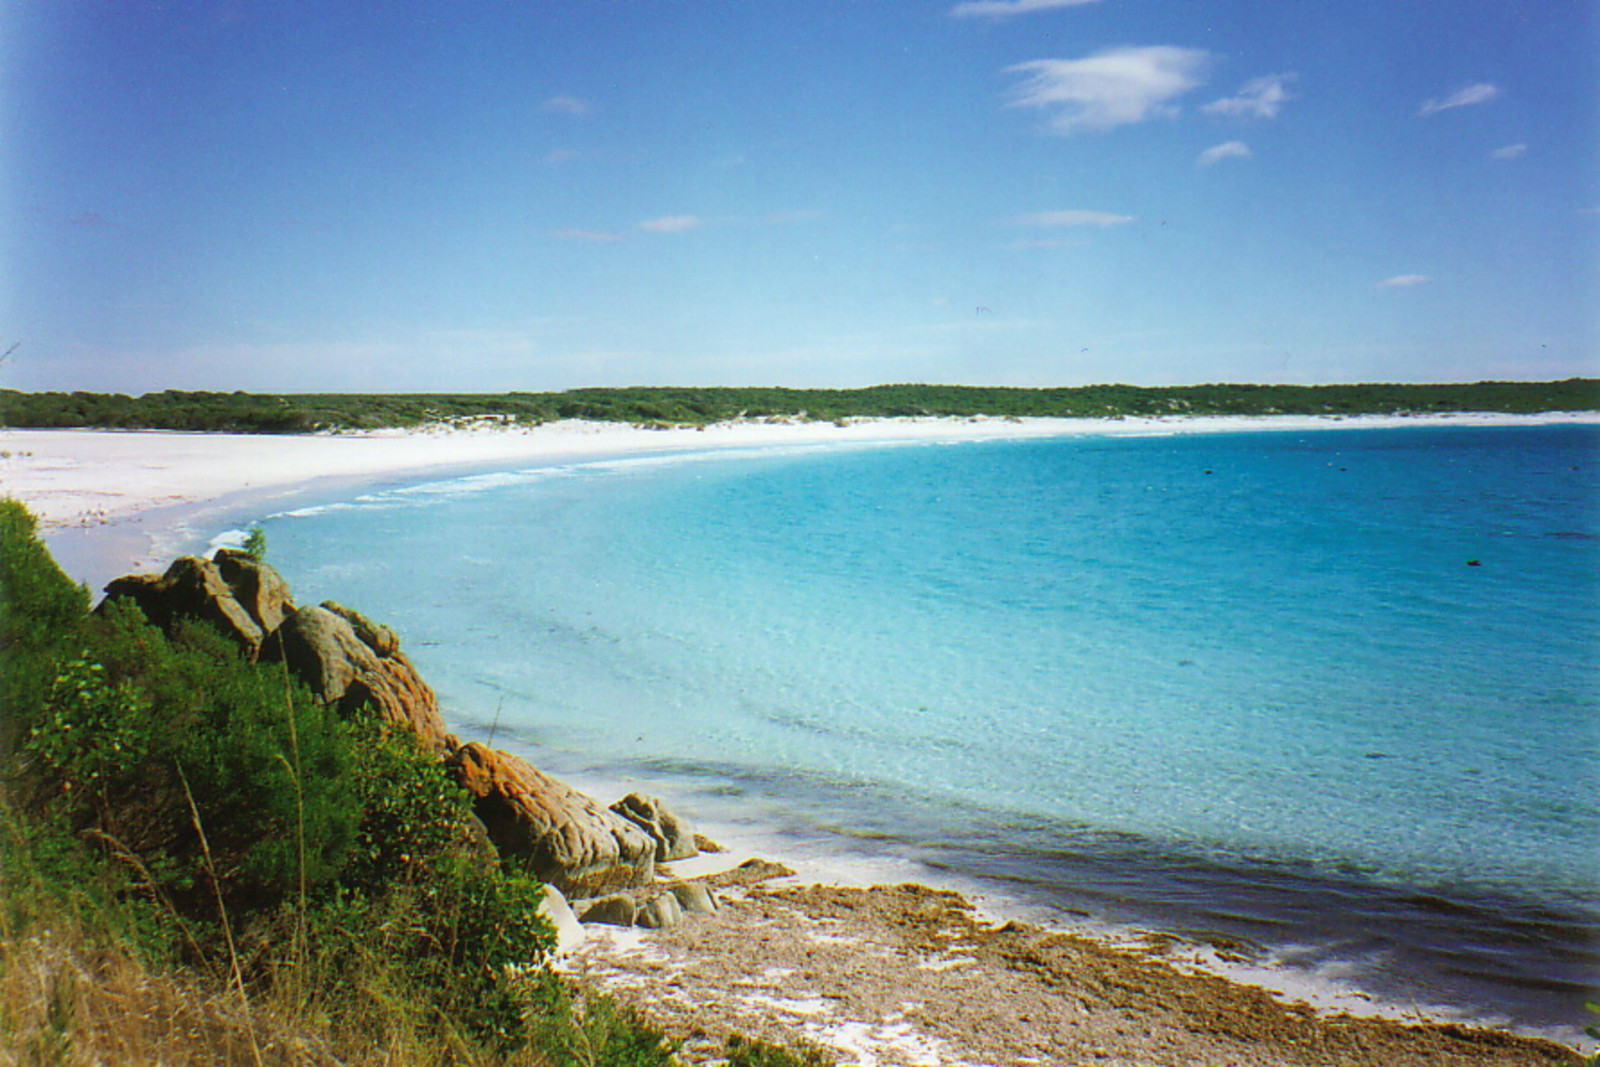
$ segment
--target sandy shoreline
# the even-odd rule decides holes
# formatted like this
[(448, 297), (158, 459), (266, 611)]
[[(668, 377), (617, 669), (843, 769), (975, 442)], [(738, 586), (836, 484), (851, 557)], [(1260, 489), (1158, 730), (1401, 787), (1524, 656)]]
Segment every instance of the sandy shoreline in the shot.
[[(653, 454), (805, 448), (1059, 436), (1133, 436), (1273, 430), (1303, 431), (1429, 425), (1600, 424), (1600, 413), (1535, 416), (1494, 415), (1330, 418), (1287, 417), (1085, 420), (920, 419), (863, 421), (851, 423), (752, 422), (660, 431), (611, 424), (561, 423), (530, 429), (496, 429), (276, 437), (116, 431), (0, 431), (0, 496), (17, 496), (40, 517), (43, 535), (69, 574), (94, 589), (128, 570), (165, 567), (177, 545), (201, 543), (227, 527), (229, 516), (260, 517), (316, 497), (335, 497), (377, 485), (396, 485), (489, 470), (521, 469)], [(1214, 1063), (1302, 1061), (1232, 1059), (1237, 1052), (1194, 1047), (1170, 1062)], [(1127, 1046), (1125, 1062), (1153, 1062), (1154, 1046)], [(628, 971), (603, 948), (595, 973)], [(996, 965), (1004, 973), (1006, 952), (998, 952)], [(904, 964), (921, 973), (925, 959)]]
[(652, 1021), (683, 1041), (685, 1062), (715, 1064), (728, 1036), (741, 1034), (783, 1044), (821, 1044), (847, 1064), (908, 1067), (1094, 1063), (1132, 1067), (1520, 1067), (1568, 1067), (1573, 1055), (1560, 1045), (1492, 1030), (1426, 1022), (1414, 1014), (1384, 1017), (1317, 1009), (1301, 1000), (1222, 978), (1195, 956), (1195, 946), (1168, 935), (1148, 934), (1140, 943), (1116, 945), (1034, 924), (986, 918), (959, 894), (914, 884), (855, 887), (797, 881), (787, 868), (757, 860), (706, 879), (722, 903), (719, 910), (663, 931), (601, 929), (561, 967), (637, 1003)]

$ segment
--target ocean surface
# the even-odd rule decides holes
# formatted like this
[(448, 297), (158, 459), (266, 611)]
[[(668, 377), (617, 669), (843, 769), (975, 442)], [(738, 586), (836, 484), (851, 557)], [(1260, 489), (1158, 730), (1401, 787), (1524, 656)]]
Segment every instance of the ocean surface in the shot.
[(1529, 1027), (1581, 1024), (1600, 964), (1600, 426), (1434, 427), (1062, 438), (621, 458), (391, 487), (266, 518), (269, 555), (304, 600), (337, 599), (397, 628), (458, 732), (519, 750), (553, 772), (629, 782), (662, 793), (703, 823), (751, 824), (845, 854), (891, 856), (1075, 921), (1159, 926), (1354, 984), (1391, 1004), (1444, 1005)]

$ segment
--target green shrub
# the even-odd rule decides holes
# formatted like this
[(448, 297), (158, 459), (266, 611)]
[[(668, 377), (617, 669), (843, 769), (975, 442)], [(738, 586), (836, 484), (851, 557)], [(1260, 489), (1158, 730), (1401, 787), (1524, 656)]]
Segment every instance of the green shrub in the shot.
[(345, 887), (374, 890), (390, 884), (412, 884), (438, 877), (440, 864), (457, 860), (492, 867), (495, 859), (475, 820), (467, 794), (453, 783), (438, 760), (421, 751), (414, 741), (369, 721), (353, 726), (352, 743), (361, 754), (351, 771), (350, 788), (360, 797), (361, 817), (353, 847), (340, 880)]
[(523, 1017), (530, 979), (547, 960), (555, 944), (552, 928), (537, 912), (546, 890), (538, 881), (502, 870), (476, 826), (466, 795), (450, 781), (437, 760), (422, 752), (414, 740), (369, 722), (355, 727), (354, 739), (363, 756), (352, 769), (348, 784), (359, 800), (361, 817), (347, 864), (336, 882), (316, 899), (312, 918), (325, 964), (344, 974), (374, 972), (374, 953), (400, 972), (385, 983), (425, 990), (455, 1018), (465, 1020), (474, 1037), (505, 1050), (525, 1040)]
[(267, 906), (304, 883), (324, 882), (343, 869), (362, 811), (346, 779), (354, 758), (347, 727), (282, 670), (250, 664), (230, 641), (205, 624), (181, 624), (170, 639), (128, 602), (113, 602), (80, 631), (86, 642), (77, 657), (62, 662), (21, 747), (34, 790), (75, 826), (109, 836), (162, 873), (161, 889), (180, 898), (196, 890), (198, 906), (209, 907), (211, 887), (194, 883), (202, 829), (227, 900), (246, 906)]
[(763, 1041), (733, 1036), (727, 1043), (728, 1067), (834, 1067), (836, 1060), (820, 1049), (813, 1047), (790, 1048), (773, 1045)]
[(632, 1011), (609, 997), (574, 995), (548, 974), (541, 976), (535, 1011), (530, 1017), (532, 1044), (544, 1054), (542, 1062), (554, 1067), (665, 1067), (678, 1063), (671, 1040)]
[(247, 531), (241, 550), (256, 560), (264, 559), (267, 547), (266, 535), (260, 526), (253, 526)]
[(0, 499), (0, 754), (11, 754), (41, 713), (62, 661), (72, 656), (80, 643), (79, 633), (85, 622), (88, 601), (87, 590), (75, 584), (61, 571), (37, 535), (36, 520), (19, 501)]

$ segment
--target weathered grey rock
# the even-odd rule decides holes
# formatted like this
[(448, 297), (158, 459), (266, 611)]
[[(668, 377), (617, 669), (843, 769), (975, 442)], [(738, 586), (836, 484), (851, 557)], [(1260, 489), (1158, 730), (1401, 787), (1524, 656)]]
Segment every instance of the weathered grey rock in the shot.
[(545, 884), (544, 897), (536, 911), (549, 922), (556, 936), (556, 955), (567, 955), (581, 945), (586, 937), (578, 919), (566, 898), (556, 886)]
[[(325, 703), (337, 705), (341, 714), (349, 715), (370, 704), (381, 720), (414, 733), (426, 748), (444, 752), (446, 732), (434, 692), (422, 679), (386, 627), (377, 627), (358, 614), (335, 604), (303, 607), (291, 614), (273, 634), (263, 650), (263, 659), (282, 660)], [(363, 633), (373, 637), (372, 644), (362, 638)]]
[(718, 909), (714, 896), (705, 884), (698, 882), (681, 882), (670, 885), (669, 890), (684, 914), (714, 914)]
[(670, 893), (661, 893), (649, 899), (639, 909), (635, 919), (635, 925), (650, 929), (663, 929), (678, 925), (683, 920), (683, 912), (675, 896)]
[(213, 554), (212, 561), (235, 598), (264, 634), (272, 634), (295, 609), (289, 585), (272, 566), (242, 550), (223, 548)]
[(154, 625), (168, 631), (181, 619), (197, 619), (211, 623), (242, 647), (251, 658), (258, 656), (265, 633), (238, 599), (213, 562), (186, 555), (176, 559), (162, 576), (130, 575), (115, 579), (105, 588), (106, 596), (100, 605), (123, 599), (131, 599)]
[(643, 829), (657, 843), (656, 862), (664, 862), (695, 857), (698, 853), (695, 833), (687, 821), (672, 812), (657, 798), (639, 793), (631, 793), (611, 806), (611, 810)]
[(347, 608), (333, 600), (323, 601), (321, 606), (346, 620), (350, 623), (358, 638), (380, 657), (389, 657), (399, 654), (399, 643), (398, 636), (391, 628), (374, 622), (354, 609)]
[(654, 872), (655, 842), (638, 827), (600, 805), (598, 801), (543, 773), (520, 758), (474, 742), (458, 747), (445, 762), (456, 781), (474, 797), (474, 806), (504, 862), (524, 868), (543, 881), (554, 884), (570, 897), (586, 897), (618, 887), (638, 886), (648, 883)]
[(581, 913), (581, 923), (626, 926), (633, 926), (639, 912), (633, 898), (625, 894), (612, 894), (598, 899), (587, 905)]

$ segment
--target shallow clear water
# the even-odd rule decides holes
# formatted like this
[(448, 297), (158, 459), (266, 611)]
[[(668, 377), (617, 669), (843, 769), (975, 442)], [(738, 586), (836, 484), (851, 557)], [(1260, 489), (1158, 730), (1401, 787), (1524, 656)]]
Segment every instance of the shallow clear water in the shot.
[(1303, 954), (1310, 965), (1356, 962), (1376, 988), (1542, 1022), (1571, 1021), (1594, 974), (1593, 925), (1600, 894), (1600, 665), (1600, 428), (1424, 428), (1062, 439), (628, 460), (469, 478), (386, 492), (269, 520), (270, 555), (304, 597), (341, 599), (394, 626), (464, 732), (492, 727), (553, 767), (593, 767), (702, 792), (706, 805), (760, 812), (795, 829), (841, 832), (967, 876), (992, 878), (1027, 898), (1114, 919), (1225, 933)]

